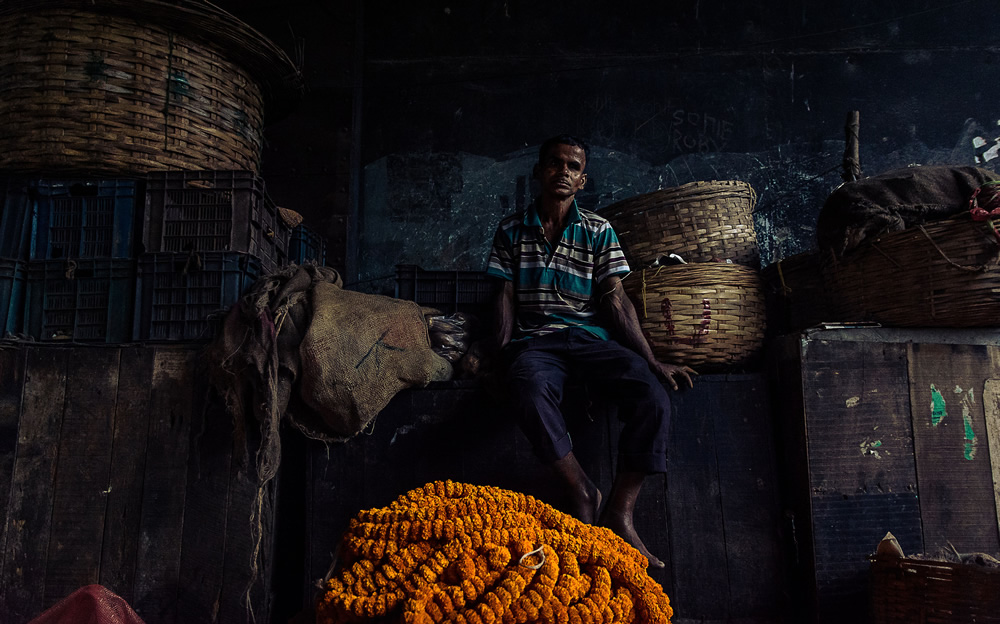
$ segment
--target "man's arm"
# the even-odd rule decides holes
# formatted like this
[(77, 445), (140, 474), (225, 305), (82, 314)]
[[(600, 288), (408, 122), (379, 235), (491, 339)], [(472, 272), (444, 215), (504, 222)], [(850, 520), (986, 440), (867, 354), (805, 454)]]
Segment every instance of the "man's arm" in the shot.
[(494, 311), (494, 329), (495, 347), (498, 351), (508, 344), (512, 337), (514, 320), (514, 298), (513, 281), (501, 279), (494, 279), (494, 297), (493, 301)]
[(642, 332), (634, 306), (625, 294), (619, 277), (612, 276), (603, 280), (599, 285), (599, 305), (609, 320), (612, 332), (621, 343), (635, 351), (645, 359), (652, 370), (669, 382), (675, 391), (679, 387), (675, 376), (683, 378), (689, 387), (694, 386), (690, 375), (697, 374), (691, 367), (664, 363), (656, 359), (648, 342)]

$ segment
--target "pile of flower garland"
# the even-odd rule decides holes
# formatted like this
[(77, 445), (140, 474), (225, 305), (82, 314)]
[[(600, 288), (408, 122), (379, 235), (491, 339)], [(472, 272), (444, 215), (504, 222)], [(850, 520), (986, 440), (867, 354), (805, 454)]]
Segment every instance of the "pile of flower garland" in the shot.
[(673, 611), (660, 585), (646, 574), (647, 559), (609, 529), (587, 525), (529, 496), (493, 487), (438, 481), (408, 492), (387, 507), (359, 512), (344, 536), (338, 566), (317, 606), (317, 624), (381, 620), (411, 624), (454, 622), (462, 624), (518, 624), (540, 622), (565, 624), (619, 622), (668, 623)]

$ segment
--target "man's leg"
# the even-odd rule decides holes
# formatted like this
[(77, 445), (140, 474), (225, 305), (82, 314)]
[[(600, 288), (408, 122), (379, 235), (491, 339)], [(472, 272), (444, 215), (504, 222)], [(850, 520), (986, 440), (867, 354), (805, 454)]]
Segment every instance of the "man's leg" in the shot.
[(663, 563), (647, 549), (635, 530), (633, 519), (635, 504), (646, 475), (665, 472), (670, 415), (670, 402), (665, 388), (643, 359), (634, 352), (614, 341), (602, 341), (580, 350), (574, 362), (580, 365), (575, 368), (587, 377), (591, 388), (617, 405), (619, 418), (625, 423), (620, 435), (617, 473), (606, 505), (600, 517), (600, 524), (609, 527), (646, 557), (652, 566), (663, 567)]
[(642, 472), (625, 470), (619, 470), (613, 484), (608, 503), (600, 517), (600, 524), (612, 530), (635, 548), (648, 559), (650, 565), (659, 568), (664, 568), (665, 564), (650, 552), (636, 533), (633, 519), (635, 503), (646, 475)]
[(587, 475), (572, 452), (572, 444), (561, 409), (564, 386), (569, 374), (567, 362), (559, 352), (564, 341), (560, 335), (529, 339), (525, 344), (513, 345), (507, 379), (509, 392), (519, 424), (540, 460), (552, 468), (566, 487), (570, 513), (583, 522), (592, 523), (596, 521), (601, 499), (600, 491)]

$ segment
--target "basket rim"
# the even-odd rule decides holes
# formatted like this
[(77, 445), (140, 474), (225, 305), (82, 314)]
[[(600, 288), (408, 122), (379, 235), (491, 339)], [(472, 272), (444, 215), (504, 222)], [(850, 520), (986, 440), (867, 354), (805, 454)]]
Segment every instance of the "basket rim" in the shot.
[(0, 5), (0, 18), (24, 12), (34, 14), (50, 10), (70, 10), (98, 14), (107, 14), (135, 19), (141, 23), (154, 23), (162, 28), (172, 29), (207, 46), (217, 48), (229, 58), (245, 67), (260, 84), (269, 123), (278, 120), (291, 112), (304, 94), (305, 87), (302, 72), (283, 50), (263, 35), (233, 15), (210, 3), (193, 0), (93, 0), (4, 0)]
[(699, 193), (691, 193), (691, 191), (698, 191), (708, 194), (721, 194), (750, 192), (751, 204), (748, 212), (752, 214), (756, 206), (757, 195), (750, 183), (742, 180), (712, 180), (697, 180), (677, 186), (662, 188), (626, 198), (599, 208), (596, 213), (606, 218), (620, 218), (644, 207), (644, 203), (660, 196), (668, 197), (676, 195), (676, 200), (663, 201), (663, 205), (671, 205), (691, 201), (697, 198)]

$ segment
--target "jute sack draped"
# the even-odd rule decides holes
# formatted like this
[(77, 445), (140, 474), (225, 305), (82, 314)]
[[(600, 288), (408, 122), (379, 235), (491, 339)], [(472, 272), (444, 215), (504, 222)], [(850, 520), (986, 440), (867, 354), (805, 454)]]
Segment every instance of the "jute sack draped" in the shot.
[(448, 379), (453, 371), (450, 363), (432, 351), (426, 324), (418, 304), (389, 297), (343, 290), (329, 283), (319, 283), (313, 289), (313, 319), (299, 349), (302, 369), (300, 397), (303, 401), (322, 418), (328, 430), (348, 437), (362, 430), (387, 404), (398, 391), (407, 387), (425, 385), (431, 381)]

